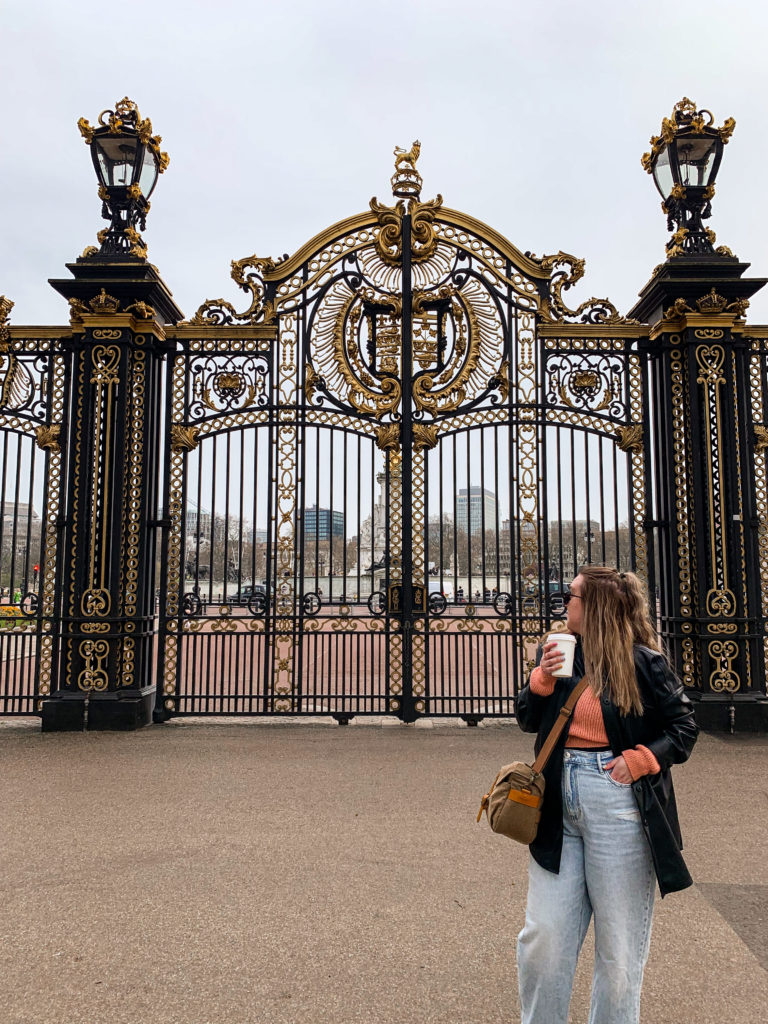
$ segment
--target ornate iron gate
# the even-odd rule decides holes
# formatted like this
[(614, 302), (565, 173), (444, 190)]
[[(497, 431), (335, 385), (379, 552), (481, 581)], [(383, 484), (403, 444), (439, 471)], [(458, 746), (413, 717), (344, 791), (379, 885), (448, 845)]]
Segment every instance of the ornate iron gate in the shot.
[(61, 508), (64, 489), (65, 464), (59, 440), (65, 425), (67, 391), (69, 384), (69, 355), (61, 345), (61, 331), (54, 328), (37, 328), (34, 333), (17, 331), (7, 324), (13, 303), (0, 295), (0, 714), (35, 714), (39, 709), (39, 699), (50, 694), (56, 675), (60, 636), (59, 537), (62, 525)]
[(583, 262), (562, 253), (538, 258), (521, 252), (492, 229), (436, 200), (422, 202), (414, 151), (397, 153), (392, 207), (372, 199), (369, 211), (332, 226), (290, 257), (234, 262), (233, 279), (251, 298), (241, 314), (224, 299), (204, 303), (193, 318), (167, 335), (176, 345), (167, 377), (165, 535), (161, 566), (161, 641), (157, 714), (332, 714), (343, 722), (357, 714), (459, 715), (469, 720), (512, 713), (512, 700), (539, 638), (562, 614), (562, 592), (583, 561), (604, 559), (646, 574), (643, 374), (637, 344), (648, 328), (620, 317), (608, 301), (592, 299), (570, 310), (562, 296), (583, 275)]

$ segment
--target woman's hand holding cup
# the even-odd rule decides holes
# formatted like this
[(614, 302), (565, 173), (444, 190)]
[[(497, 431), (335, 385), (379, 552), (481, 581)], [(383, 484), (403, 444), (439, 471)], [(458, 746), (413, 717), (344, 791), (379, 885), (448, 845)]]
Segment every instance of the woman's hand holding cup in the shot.
[(543, 672), (547, 675), (554, 676), (564, 663), (564, 657), (557, 642), (550, 641), (543, 645), (543, 651), (540, 666)]

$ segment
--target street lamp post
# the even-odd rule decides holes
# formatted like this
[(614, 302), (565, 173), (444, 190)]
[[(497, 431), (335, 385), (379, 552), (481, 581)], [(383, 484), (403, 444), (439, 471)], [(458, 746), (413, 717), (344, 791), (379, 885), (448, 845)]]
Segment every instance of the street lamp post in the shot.
[(716, 129), (713, 116), (685, 97), (665, 120), (641, 161), (661, 193), (669, 229), (677, 228), (666, 246), (667, 259), (655, 271), (629, 316), (650, 324), (649, 338), (642, 345), (650, 394), (641, 425), (646, 465), (670, 467), (658, 486), (647, 494), (647, 548), (656, 552), (648, 582), (651, 595), (657, 593), (661, 632), (682, 679), (697, 702), (697, 717), (702, 725), (720, 729), (736, 723), (749, 728), (766, 715), (763, 638), (766, 626), (760, 580), (760, 535), (755, 511), (762, 500), (756, 489), (757, 471), (766, 458), (757, 447), (753, 419), (764, 415), (752, 407), (753, 342), (747, 336), (745, 317), (750, 298), (766, 281), (743, 277), (750, 264), (742, 263), (726, 246), (715, 247), (715, 233), (702, 225), (708, 217), (724, 147), (736, 126), (731, 117)]
[(156, 492), (160, 457), (161, 360), (176, 347), (167, 339), (166, 328), (183, 317), (155, 268), (148, 263), (142, 235), (156, 178), (169, 163), (148, 120), (141, 118), (135, 104), (126, 97), (99, 117), (98, 128), (81, 118), (78, 125), (89, 146), (98, 179), (103, 214), (110, 225), (97, 235), (101, 247), (89, 246), (69, 268), (72, 278), (49, 282), (70, 304), (70, 336), (66, 342), (73, 360), (71, 409), (61, 447), (71, 511), (63, 525), (63, 555), (57, 568), (63, 621), (56, 674), (42, 701), (43, 729), (136, 728), (152, 720), (155, 697), (153, 642), (156, 630), (155, 569), (158, 534), (156, 514), (164, 499)]

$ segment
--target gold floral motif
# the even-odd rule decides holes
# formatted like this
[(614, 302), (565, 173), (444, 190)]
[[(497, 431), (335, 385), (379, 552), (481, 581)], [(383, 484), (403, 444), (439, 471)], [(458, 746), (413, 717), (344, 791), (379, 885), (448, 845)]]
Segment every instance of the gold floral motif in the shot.
[(616, 431), (616, 438), (618, 446), (622, 451), (641, 454), (643, 450), (643, 428), (641, 424), (635, 423), (620, 427)]
[(45, 424), (36, 428), (35, 433), (37, 446), (42, 450), (47, 450), (57, 453), (61, 452), (60, 441), (61, 424)]
[(758, 424), (753, 424), (753, 429), (755, 441), (755, 453), (759, 454), (768, 449), (768, 427)]
[(317, 389), (321, 382), (321, 378), (315, 371), (311, 364), (307, 363), (305, 366), (305, 380), (304, 389), (307, 403), (311, 404), (313, 398)]
[(437, 425), (429, 424), (413, 423), (413, 446), (415, 451), (421, 451), (434, 448), (438, 442), (438, 429)]
[(400, 426), (397, 422), (375, 428), (376, 445), (383, 451), (398, 451), (400, 447)]
[(193, 451), (197, 447), (199, 440), (200, 428), (196, 426), (186, 426), (176, 423), (171, 425), (171, 450), (177, 453)]

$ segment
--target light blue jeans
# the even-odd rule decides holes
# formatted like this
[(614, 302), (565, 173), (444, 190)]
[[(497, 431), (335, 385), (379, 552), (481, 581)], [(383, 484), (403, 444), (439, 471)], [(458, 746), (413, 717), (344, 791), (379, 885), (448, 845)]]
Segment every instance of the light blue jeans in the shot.
[(518, 937), (517, 954), (522, 1024), (566, 1024), (576, 963), (593, 913), (595, 931), (595, 961), (589, 1024), (638, 1024), (642, 980), (649, 948), (655, 887), (652, 859), (631, 787), (612, 781), (604, 766), (614, 756), (609, 752), (570, 751), (565, 749), (562, 782), (564, 838), (559, 875), (543, 869), (531, 857), (525, 926)]

